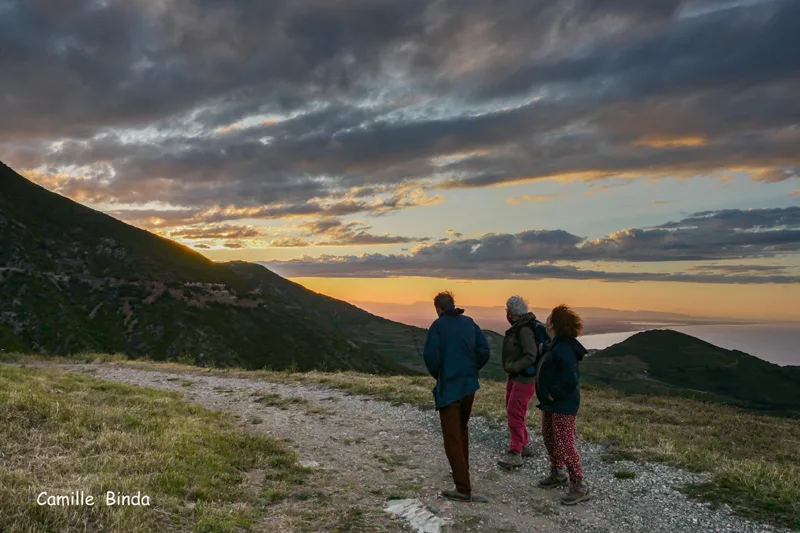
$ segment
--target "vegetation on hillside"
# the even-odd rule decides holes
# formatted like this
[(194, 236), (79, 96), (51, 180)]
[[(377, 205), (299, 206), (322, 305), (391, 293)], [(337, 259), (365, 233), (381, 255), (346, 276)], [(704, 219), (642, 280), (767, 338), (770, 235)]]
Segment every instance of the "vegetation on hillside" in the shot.
[(609, 386), (628, 394), (676, 395), (787, 414), (800, 414), (800, 367), (781, 367), (742, 352), (727, 350), (682, 333), (669, 330), (653, 330), (637, 334), (620, 343), (598, 352), (585, 360), (582, 366), (582, 374), (588, 382)]
[[(396, 322), (370, 313), (352, 304), (311, 291), (300, 285), (284, 278), (257, 264), (244, 262), (225, 263), (238, 275), (247, 282), (249, 288), (267, 294), (275, 294), (303, 309), (321, 323), (329, 324), (346, 335), (371, 348), (403, 366), (421, 373), (426, 373), (422, 355), (426, 334), (426, 329)], [(491, 331), (484, 331), (492, 349), (492, 357), (482, 373), (482, 377), (490, 379), (505, 379), (506, 375), (501, 366), (500, 358), (503, 336)]]
[[(270, 286), (261, 290), (228, 265), (215, 263), (183, 246), (121, 222), (37, 186), (0, 163), (0, 349), (66, 355), (86, 351), (122, 352), (134, 357), (191, 361), (201, 364), (250, 368), (348, 370), (378, 373), (415, 373), (337, 328), (335, 321), (321, 320), (299, 301)], [(268, 276), (266, 268), (256, 266)]]

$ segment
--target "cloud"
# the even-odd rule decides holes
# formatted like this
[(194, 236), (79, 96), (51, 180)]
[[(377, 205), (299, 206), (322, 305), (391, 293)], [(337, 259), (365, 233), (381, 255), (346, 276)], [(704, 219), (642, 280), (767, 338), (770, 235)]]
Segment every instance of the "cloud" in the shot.
[(591, 279), (614, 281), (671, 281), (717, 283), (795, 283), (800, 277), (786, 274), (784, 269), (767, 265), (735, 266), (700, 265), (683, 272), (667, 273), (655, 272), (604, 271), (577, 267), (574, 263), (633, 263), (734, 260), (796, 255), (800, 252), (800, 206), (781, 209), (729, 210), (697, 213), (678, 221), (650, 228), (629, 228), (596, 240), (588, 240), (561, 230), (531, 230), (513, 234), (488, 234), (476, 239), (449, 240), (419, 245), (403, 254), (366, 254), (359, 256), (325, 256), (270, 263), (266, 265), (287, 276), (374, 277), (420, 276), (458, 279), (534, 279), (538, 278)]
[(652, 205), (666, 205), (671, 203), (673, 203), (669, 201), (657, 200), (658, 201), (654, 201), (648, 202)]
[(792, 197), (796, 196), (800, 196), (800, 190), (796, 190), (787, 194), (787, 196)]
[(381, 235), (376, 235), (369, 232), (372, 227), (360, 221), (353, 221), (346, 223), (338, 219), (322, 219), (298, 225), (298, 229), (311, 236), (321, 236), (325, 239), (314, 243), (321, 246), (371, 245), (402, 244), (428, 241), (430, 238), (416, 238), (385, 234)]
[(482, 187), (560, 176), (597, 180), (613, 177), (692, 176), (734, 170), (751, 172), (754, 180), (771, 182), (791, 178), (800, 166), (798, 117), (800, 113), (800, 4), (794, 0), (731, 2), (727, 0), (567, 0), (478, 2), (405, 0), (344, 0), (333, 6), (317, 0), (230, 1), (174, 0), (137, 2), (74, 0), (63, 2), (5, 2), (0, 19), (0, 116), (0, 158), (46, 186), (83, 202), (143, 206), (157, 198), (177, 211), (196, 213), (185, 223), (214, 223), (252, 218), (327, 217), (381, 213), (433, 205), (443, 200), (430, 191), (440, 188)]
[(768, 169), (752, 173), (751, 178), (754, 180), (769, 183), (776, 183), (792, 179), (796, 179), (800, 174), (800, 167), (796, 167), (792, 168), (784, 168)]
[(197, 249), (210, 249), (210, 246), (206, 244), (202, 243), (197, 243), (199, 244), (194, 244), (193, 247)]
[(275, 248), (292, 248), (307, 247), (313, 245), (310, 241), (295, 237), (291, 238), (275, 239), (270, 242), (269, 246)]
[(263, 235), (263, 230), (248, 226), (220, 225), (188, 227), (168, 232), (168, 237), (172, 239), (194, 240), (203, 239), (239, 239), (259, 237)]
[(749, 274), (766, 273), (783, 273), (788, 269), (782, 266), (766, 265), (698, 265), (687, 268), (690, 273), (696, 271), (705, 272), (714, 272), (732, 274), (740, 274), (745, 273)]
[(457, 232), (455, 230), (451, 229), (447, 229), (446, 232), (451, 238), (459, 238), (463, 237), (463, 233)]
[(244, 244), (236, 242), (227, 242), (222, 245), (226, 248), (233, 249), (241, 249), (245, 247)]
[(518, 205), (523, 202), (534, 203), (545, 202), (549, 202), (564, 198), (568, 195), (564, 194), (535, 195), (534, 195), (525, 194), (521, 196), (515, 197), (510, 197), (506, 200), (509, 205)]

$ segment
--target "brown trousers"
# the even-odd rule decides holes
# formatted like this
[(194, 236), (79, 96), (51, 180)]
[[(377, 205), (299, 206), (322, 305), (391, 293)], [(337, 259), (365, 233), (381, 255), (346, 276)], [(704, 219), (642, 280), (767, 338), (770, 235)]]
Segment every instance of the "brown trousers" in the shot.
[(468, 425), (475, 396), (475, 392), (463, 398), (440, 408), (439, 413), (443, 436), (445, 451), (450, 464), (453, 478), (457, 491), (463, 494), (471, 495), (471, 486), (469, 468), (469, 442)]

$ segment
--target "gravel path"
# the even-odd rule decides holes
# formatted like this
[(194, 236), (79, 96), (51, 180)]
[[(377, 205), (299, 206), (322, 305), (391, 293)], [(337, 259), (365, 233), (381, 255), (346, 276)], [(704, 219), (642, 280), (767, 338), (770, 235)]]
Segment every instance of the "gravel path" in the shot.
[[(505, 427), (476, 417), (471, 422), (471, 462), (475, 489), (491, 498), (490, 504), (455, 504), (444, 501), (437, 495), (442, 488), (451, 488), (452, 482), (443, 451), (437, 413), (408, 406), (397, 406), (319, 386), (302, 384), (280, 384), (246, 379), (178, 374), (104, 365), (61, 365), (60, 370), (89, 374), (107, 380), (179, 392), (204, 407), (234, 414), (249, 428), (284, 440), (297, 451), (302, 461), (313, 461), (352, 491), (352, 498), (363, 506), (382, 508), (388, 499), (414, 497), (434, 507), (443, 517), (453, 520), (451, 531), (565, 533), (680, 532), (773, 532), (786, 531), (734, 517), (726, 507), (715, 510), (685, 498), (675, 487), (707, 480), (703, 476), (658, 464), (621, 461), (611, 463), (601, 460), (602, 446), (579, 443), (587, 478), (595, 493), (595, 500), (571, 508), (558, 505), (558, 492), (536, 489), (536, 480), (546, 474), (548, 467), (538, 429), (531, 432), (542, 457), (529, 459), (521, 470), (508, 473), (494, 466), (508, 439)], [(635, 472), (634, 479), (614, 479), (615, 471)]]

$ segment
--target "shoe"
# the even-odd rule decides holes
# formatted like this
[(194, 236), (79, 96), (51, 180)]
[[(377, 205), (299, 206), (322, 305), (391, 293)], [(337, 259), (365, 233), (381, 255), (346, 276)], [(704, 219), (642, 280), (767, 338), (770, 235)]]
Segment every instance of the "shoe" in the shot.
[(528, 444), (524, 446), (523, 446), (521, 454), (523, 458), (527, 457), (531, 457), (535, 456), (535, 452), (532, 444)]
[(522, 455), (518, 453), (509, 452), (506, 453), (505, 458), (498, 460), (497, 464), (501, 467), (507, 469), (520, 468), (523, 464)]
[(460, 492), (456, 490), (445, 490), (447, 491), (442, 491), (441, 496), (446, 499), (454, 501), (463, 502), (488, 503), (489, 499), (485, 496), (476, 494), (468, 495)]
[(568, 477), (567, 473), (563, 470), (553, 470), (549, 476), (539, 481), (538, 484), (539, 488), (550, 489), (555, 488), (566, 485), (568, 481)]
[(574, 484), (571, 484), (569, 488), (561, 498), (561, 503), (564, 505), (573, 505), (591, 499), (593, 496), (588, 486), (582, 481)]

